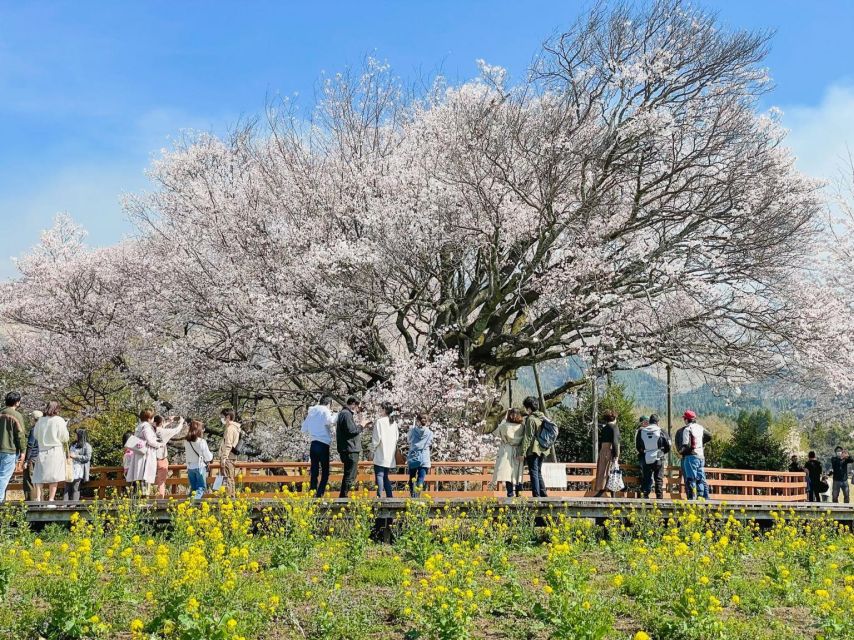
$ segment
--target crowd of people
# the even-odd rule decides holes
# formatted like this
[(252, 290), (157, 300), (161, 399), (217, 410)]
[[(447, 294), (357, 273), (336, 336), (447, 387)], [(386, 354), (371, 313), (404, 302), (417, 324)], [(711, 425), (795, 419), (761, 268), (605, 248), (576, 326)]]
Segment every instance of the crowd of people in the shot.
[(841, 446), (837, 446), (830, 460), (830, 474), (826, 473), (824, 467), (817, 457), (816, 451), (810, 451), (806, 462), (802, 466), (797, 455), (792, 455), (788, 471), (795, 473), (804, 473), (809, 502), (824, 502), (831, 501), (838, 504), (841, 493), (845, 504), (850, 504), (849, 472), (847, 466), (854, 463), (848, 451)]
[[(370, 417), (359, 400), (351, 396), (337, 412), (333, 411), (333, 397), (326, 395), (308, 410), (301, 429), (309, 441), (309, 491), (319, 498), (325, 495), (329, 482), (333, 441), (343, 466), (343, 476), (338, 496), (345, 499), (356, 483), (359, 463), (365, 453), (372, 461), (377, 497), (394, 497), (391, 475), (406, 466), (410, 497), (422, 493), (429, 470), (434, 436), (430, 414), (421, 412), (405, 416), (390, 403), (382, 402)], [(4, 500), (8, 483), (16, 471), (22, 475), (25, 500), (54, 502), (60, 485), (64, 484), (64, 500), (80, 500), (82, 485), (89, 480), (93, 449), (85, 428), (76, 429), (73, 442), (57, 401), (49, 402), (43, 411), (31, 411), (32, 428), (27, 430), (19, 392), (9, 392), (0, 415), (0, 501)], [(214, 489), (223, 486), (229, 495), (235, 495), (235, 461), (242, 452), (243, 432), (232, 408), (221, 410), (222, 438), (215, 457), (208, 445), (203, 421), (175, 416), (164, 417), (147, 408), (139, 414), (136, 430), (124, 434), (123, 476), (132, 492), (138, 496), (166, 498), (170, 442), (182, 440), (190, 495), (197, 500), (205, 495), (209, 468), (216, 456), (220, 470)], [(512, 407), (492, 430), (499, 442), (492, 479), (496, 487), (502, 486), (510, 498), (522, 495), (526, 467), (533, 498), (548, 497), (543, 471), (547, 458), (554, 458), (557, 428), (541, 409), (538, 398), (526, 397), (520, 409)], [(683, 424), (671, 441), (656, 415), (640, 416), (634, 439), (641, 482), (641, 497), (663, 499), (665, 491), (665, 472), (672, 452), (678, 453), (687, 499), (710, 499), (705, 470), (705, 446), (713, 437), (690, 409), (683, 414)], [(809, 502), (828, 500), (850, 502), (848, 466), (854, 462), (846, 449), (838, 447), (830, 461), (829, 476), (813, 450), (803, 466), (794, 455), (788, 471), (804, 474)], [(599, 432), (598, 457), (588, 497), (614, 496), (624, 488), (621, 478), (621, 436), (616, 413), (605, 410)], [(370, 446), (363, 447), (362, 435), (370, 432)]]

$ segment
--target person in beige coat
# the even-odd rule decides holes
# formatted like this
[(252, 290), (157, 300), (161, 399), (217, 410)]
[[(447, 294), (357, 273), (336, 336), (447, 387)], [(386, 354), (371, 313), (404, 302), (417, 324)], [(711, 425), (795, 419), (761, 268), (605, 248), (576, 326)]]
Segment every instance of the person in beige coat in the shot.
[(497, 485), (504, 482), (508, 497), (518, 497), (522, 489), (523, 465), (520, 459), (519, 447), (523, 436), (523, 416), (519, 410), (511, 408), (508, 412), (504, 421), (499, 424), (495, 431), (501, 442), (497, 454), (492, 481)]
[(221, 468), (221, 472), (228, 495), (232, 497), (235, 495), (235, 485), (236, 473), (234, 463), (235, 456), (233, 451), (239, 441), (241, 431), (239, 423), (235, 422), (235, 413), (232, 408), (222, 409), (221, 415), (221, 419), (224, 429), (223, 436), (219, 451), (219, 457)]

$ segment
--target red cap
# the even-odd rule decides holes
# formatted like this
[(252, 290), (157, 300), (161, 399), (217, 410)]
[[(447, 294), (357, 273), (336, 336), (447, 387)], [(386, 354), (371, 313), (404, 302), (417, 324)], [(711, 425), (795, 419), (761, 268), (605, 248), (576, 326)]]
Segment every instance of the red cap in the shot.
[(683, 418), (688, 420), (692, 420), (696, 419), (696, 413), (690, 410), (688, 410), (683, 414)]

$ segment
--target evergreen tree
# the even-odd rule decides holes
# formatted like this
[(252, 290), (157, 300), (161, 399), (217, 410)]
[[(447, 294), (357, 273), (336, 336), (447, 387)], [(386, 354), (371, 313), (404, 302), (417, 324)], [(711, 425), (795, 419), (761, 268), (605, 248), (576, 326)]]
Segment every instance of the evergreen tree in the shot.
[[(591, 387), (587, 386), (580, 396), (578, 406), (573, 408), (563, 406), (550, 410), (550, 415), (560, 429), (556, 446), (557, 459), (563, 462), (593, 462), (591, 421), (593, 400)], [(634, 443), (635, 432), (638, 425), (635, 413), (635, 402), (633, 397), (627, 394), (623, 384), (612, 384), (600, 390), (599, 409), (599, 425), (605, 424), (601, 415), (608, 410), (614, 411), (618, 417), (618, 424), (621, 434), (621, 458), (628, 464), (635, 464), (637, 460)]]
[(721, 457), (721, 465), (727, 468), (784, 471), (787, 467), (787, 455), (780, 442), (775, 439), (771, 433), (772, 417), (770, 410), (766, 409), (761, 409), (750, 412), (743, 411), (739, 414), (734, 432)]

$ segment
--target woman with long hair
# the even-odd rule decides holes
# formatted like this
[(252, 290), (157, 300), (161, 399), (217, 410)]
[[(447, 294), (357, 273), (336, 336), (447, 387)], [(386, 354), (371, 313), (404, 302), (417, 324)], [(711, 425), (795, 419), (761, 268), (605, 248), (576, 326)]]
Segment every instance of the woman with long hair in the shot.
[(38, 421), (34, 428), (35, 440), (38, 444), (38, 457), (35, 462), (33, 476), (34, 491), (36, 500), (41, 501), (43, 485), (48, 485), (48, 502), (54, 502), (58, 484), (66, 480), (66, 459), (65, 448), (70, 439), (66, 421), (59, 415), (60, 405), (57, 401), (50, 401), (45, 409), (44, 414)]
[(380, 406), (380, 417), (374, 422), (372, 437), (373, 459), (375, 478), (377, 489), (377, 496), (382, 497), (384, 491), (387, 498), (392, 498), (393, 494), (391, 482), (389, 476), (397, 461), (395, 461), (399, 436), (397, 421), (392, 421), (393, 405), (388, 402), (382, 402)]
[(206, 487), (207, 467), (214, 457), (203, 435), (205, 430), (202, 422), (198, 420), (191, 420), (184, 444), (190, 494), (195, 499), (201, 499), (205, 493)]
[(88, 433), (86, 429), (80, 428), (76, 430), (76, 441), (69, 447), (69, 457), (72, 461), (72, 467), (73, 471), (72, 482), (66, 485), (65, 496), (65, 500), (70, 500), (79, 501), (81, 498), (81, 483), (89, 481), (90, 467), (93, 452), (92, 446), (88, 441)]

